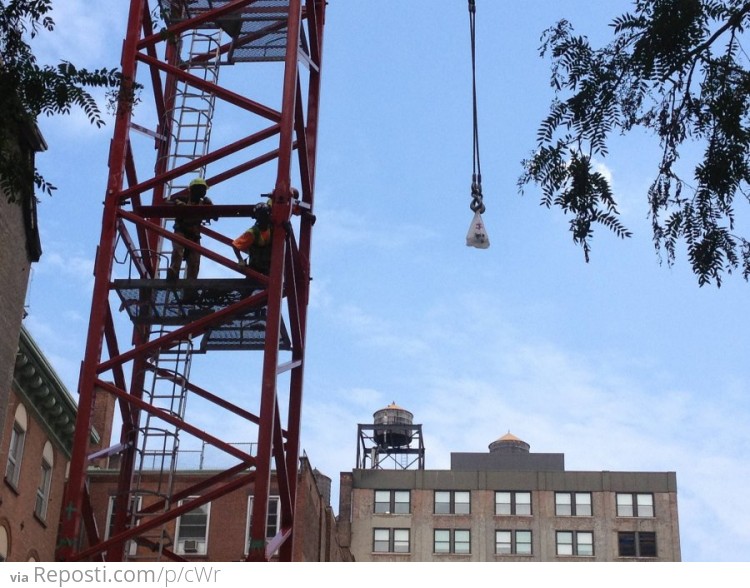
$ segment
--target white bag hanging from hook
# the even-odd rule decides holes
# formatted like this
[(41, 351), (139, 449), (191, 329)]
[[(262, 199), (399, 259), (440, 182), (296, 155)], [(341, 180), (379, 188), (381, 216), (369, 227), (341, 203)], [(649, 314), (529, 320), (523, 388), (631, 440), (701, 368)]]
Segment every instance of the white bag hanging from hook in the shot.
[(490, 244), (489, 240), (482, 217), (479, 211), (476, 211), (468, 231), (466, 239), (466, 246), (473, 247), (480, 249), (485, 249), (489, 248)]

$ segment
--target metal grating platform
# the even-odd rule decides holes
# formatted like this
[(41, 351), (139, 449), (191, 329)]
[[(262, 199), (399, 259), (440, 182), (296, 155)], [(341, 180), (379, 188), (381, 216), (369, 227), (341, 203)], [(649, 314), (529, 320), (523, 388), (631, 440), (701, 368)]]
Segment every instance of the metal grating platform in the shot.
[[(241, 317), (217, 327), (213, 328), (204, 335), (200, 347), (200, 352), (215, 350), (234, 350), (238, 349), (249, 350), (262, 350), (264, 346), (265, 332), (265, 308), (253, 315), (248, 315)], [(283, 350), (291, 350), (291, 342), (285, 326), (282, 321), (281, 328), (279, 348)]]
[[(232, 46), (228, 55), (230, 62), (283, 61), (285, 57), (289, 0), (257, 0), (236, 13), (223, 16), (207, 25), (222, 29), (232, 40)], [(183, 0), (178, 3), (161, 0), (162, 9), (167, 10), (176, 3), (183, 12), (173, 11), (169, 20), (174, 23), (186, 18), (192, 18), (200, 16), (210, 10), (218, 9), (228, 4), (231, 0)]]
[(143, 279), (117, 279), (112, 283), (122, 302), (121, 309), (127, 311), (132, 321), (137, 324), (182, 325), (208, 315), (250, 296), (263, 287), (259, 284), (248, 279), (199, 279), (174, 281)]
[[(132, 280), (120, 279), (113, 282), (113, 287), (121, 301), (120, 309), (126, 311), (135, 324), (150, 325), (181, 326), (209, 315), (250, 296), (261, 288), (259, 284), (246, 279), (202, 279), (173, 281), (136, 279)], [(204, 334), (199, 351), (204, 352), (211, 350), (262, 350), (264, 345), (266, 307), (259, 306), (218, 325), (214, 325)], [(282, 320), (280, 338), (280, 350), (291, 350), (291, 341), (286, 328)]]

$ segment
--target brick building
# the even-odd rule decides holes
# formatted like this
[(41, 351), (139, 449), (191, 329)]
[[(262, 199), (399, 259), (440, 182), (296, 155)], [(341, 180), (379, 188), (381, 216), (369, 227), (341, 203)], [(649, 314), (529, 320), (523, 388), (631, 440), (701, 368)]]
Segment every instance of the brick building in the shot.
[(76, 407), (73, 400), (26, 330), (22, 328), (15, 358), (12, 385), (6, 389), (8, 402), (4, 421), (4, 433), (0, 439), (0, 461), (4, 468), (4, 478), (0, 490), (0, 561), (53, 561), (64, 482), (71, 449)]
[[(139, 562), (180, 560), (197, 561), (242, 561), (247, 555), (253, 495), (251, 483), (233, 492), (200, 506), (165, 524), (143, 533), (129, 542), (125, 549), (125, 560)], [(330, 503), (330, 480), (311, 468), (307, 458), (302, 458), (299, 472), (292, 561), (347, 561), (351, 559), (348, 550), (341, 549), (337, 542), (335, 519)], [(114, 502), (119, 472), (116, 468), (92, 470), (90, 477), (90, 495), (98, 529), (103, 530), (101, 538), (107, 541), (109, 528), (114, 514)], [(152, 478), (144, 472), (137, 498), (137, 508), (142, 511), (161, 499), (157, 488), (162, 476), (155, 472)], [(207, 470), (177, 470), (174, 477), (172, 494), (179, 495), (182, 489), (210, 479), (218, 472)], [(278, 488), (272, 478), (267, 525), (267, 539), (272, 539), (279, 529)], [(137, 518), (144, 522), (149, 520), (149, 514)], [(205, 493), (210, 493), (213, 483), (204, 488)]]
[[(68, 412), (70, 398), (28, 334), (22, 328), (24, 305), (32, 263), (38, 261), (41, 255), (33, 181), (33, 174), (29, 173), (29, 184), (18, 193), (6, 193), (0, 185), (0, 306), (0, 460), (4, 468), (4, 482), (0, 488), (0, 560), (23, 561), (47, 557), (47, 545), (54, 549), (57, 514), (59, 510), (59, 492), (51, 485), (54, 479), (62, 482), (66, 461), (65, 425), (55, 420)], [(19, 156), (17, 161), (25, 163), (31, 173), (34, 168), (35, 153), (46, 150), (46, 143), (35, 125), (22, 124), (16, 133), (5, 133), (6, 140), (0, 146), (4, 152)]]
[[(0, 285), (0, 307), (3, 311), (0, 315), (0, 396), (0, 438), (3, 438), (5, 418), (9, 397), (24, 310), (24, 306), (31, 265), (40, 258), (41, 252), (36, 213), (36, 201), (33, 190), (33, 174), (29, 179), (28, 190), (20, 194), (6, 194), (0, 185)], [(21, 132), (16, 135), (17, 141), (16, 145), (1, 144), (0, 149), (18, 150), (23, 160), (27, 161), (33, 170), (35, 152), (46, 150), (46, 144), (37, 128), (24, 126)]]
[[(209, 496), (214, 488), (225, 483), (239, 482), (237, 489), (187, 511), (177, 518), (135, 534), (123, 548), (123, 561), (144, 562), (167, 561), (227, 562), (244, 560), (247, 555), (253, 488), (251, 472), (243, 471), (229, 478), (216, 478), (222, 471), (205, 468), (203, 464), (212, 462), (212, 453), (178, 451), (178, 462), (182, 463), (171, 474), (160, 469), (141, 469), (130, 499), (131, 503), (126, 521), (131, 529), (147, 525), (164, 512), (158, 507), (168, 497), (176, 497), (182, 503)], [(330, 503), (330, 479), (311, 467), (306, 456), (300, 459), (295, 510), (295, 522), (292, 561), (351, 561), (349, 550), (339, 547), (335, 518)], [(89, 473), (89, 492), (99, 540), (106, 542), (114, 521), (119, 471), (119, 453), (107, 458), (116, 404), (113, 395), (103, 392), (97, 394), (92, 419), (95, 430), (103, 432), (91, 443), (92, 453), (104, 456), (93, 460)], [(280, 529), (279, 510), (279, 492), (276, 478), (272, 476), (270, 489), (266, 539), (271, 540)], [(184, 488), (201, 488), (196, 495), (185, 496)], [(188, 469), (185, 464), (193, 464), (195, 469)], [(95, 536), (90, 529), (86, 536)]]
[[(5, 426), (5, 434), (0, 445), (0, 459), (5, 467), (4, 482), (0, 488), (0, 561), (54, 561), (61, 502), (71, 448), (76, 409), (75, 403), (27, 332), (22, 328)], [(189, 561), (239, 561), (245, 557), (252, 502), (252, 483), (185, 514), (167, 525), (146, 533), (125, 547), (125, 561), (169, 561), (171, 552)], [(311, 468), (307, 458), (302, 458), (298, 481), (296, 526), (292, 552), (294, 561), (351, 561), (350, 553), (337, 544), (335, 518), (330, 503), (330, 479)], [(104, 458), (93, 461), (89, 488), (92, 507), (101, 539), (106, 540), (113, 515), (114, 497), (119, 469)], [(91, 447), (95, 450), (108, 444), (114, 406), (111, 395), (102, 394), (97, 397), (94, 416), (97, 428), (92, 429)], [(142, 491), (138, 498), (138, 509), (146, 507), (160, 498), (157, 485), (163, 481), (160, 472), (151, 479), (146, 471), (140, 485)], [(174, 475), (174, 493), (197, 482), (209, 480), (216, 472), (209, 470), (177, 470)], [(278, 489), (272, 479), (269, 515), (267, 526), (269, 540), (278, 530)], [(204, 489), (207, 494), (213, 488), (209, 483)]]
[[(355, 470), (341, 473), (339, 538), (358, 561), (680, 561), (676, 476), (674, 472), (582, 472), (565, 470), (563, 454), (531, 454), (529, 445), (509, 433), (489, 445), (490, 453), (452, 453), (450, 470), (395, 468), (391, 470), (382, 469), (383, 462), (376, 459)], [(402, 423), (393, 430), (392, 425), (376, 425), (374, 438), (379, 442), (363, 454), (385, 453), (393, 457), (410, 448), (412, 428)], [(385, 445), (400, 437), (401, 446)], [(358, 460), (358, 467), (368, 463)]]

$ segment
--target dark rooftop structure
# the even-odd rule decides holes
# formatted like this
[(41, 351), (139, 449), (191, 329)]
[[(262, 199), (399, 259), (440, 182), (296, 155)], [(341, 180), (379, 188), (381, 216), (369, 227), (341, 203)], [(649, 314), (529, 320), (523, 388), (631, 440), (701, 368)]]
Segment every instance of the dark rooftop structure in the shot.
[(564, 471), (564, 453), (530, 453), (530, 445), (509, 432), (489, 445), (489, 453), (473, 453), (451, 452), (451, 470), (456, 471)]

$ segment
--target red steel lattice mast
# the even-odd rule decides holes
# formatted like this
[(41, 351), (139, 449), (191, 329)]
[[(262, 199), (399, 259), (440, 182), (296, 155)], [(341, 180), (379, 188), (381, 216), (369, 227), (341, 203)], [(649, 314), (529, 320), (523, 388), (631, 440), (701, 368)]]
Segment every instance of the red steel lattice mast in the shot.
[[(153, 539), (154, 533), (181, 515), (245, 486), (253, 486), (253, 501), (248, 560), (291, 559), (299, 449), (315, 177), (316, 145), (325, 0), (131, 0), (122, 58), (123, 85), (109, 156), (109, 166), (89, 328), (79, 384), (79, 405), (69, 477), (63, 502), (58, 560), (65, 561), (92, 560), (122, 561), (129, 540), (153, 549), (164, 559), (185, 560), (173, 545)], [(221, 451), (230, 464), (204, 481), (174, 493), (169, 487), (144, 499), (138, 483), (145, 455), (155, 458), (148, 441), (157, 429), (172, 445), (158, 456), (164, 462), (186, 437)], [(259, 178), (273, 183), (271, 265), (267, 276), (244, 265), (221, 226), (231, 219), (251, 217), (261, 189), (234, 198), (220, 190), (239, 177), (247, 187)], [(231, 350), (240, 356), (262, 353), (257, 382), (238, 382), (245, 390), (238, 401), (189, 377), (189, 368), (174, 369), (173, 357), (210, 365), (212, 355)], [(92, 460), (115, 457), (120, 466), (113, 521), (106, 540), (96, 526), (86, 481)], [(216, 221), (212, 228), (201, 227), (203, 240), (195, 243), (169, 229), (167, 219), (183, 218), (186, 208), (172, 205), (169, 197), (182, 194), (190, 180), (203, 175), (221, 202), (210, 206), (190, 206), (191, 217)], [(120, 442), (96, 452), (91, 447), (92, 414), (97, 396), (109, 394), (116, 398)], [(175, 244), (182, 245), (222, 277), (166, 280), (167, 252)], [(280, 523), (276, 537), (266, 541), (266, 521), (272, 474), (278, 487)], [(255, 451), (244, 451), (224, 438), (228, 418), (241, 421), (249, 439), (255, 439)], [(194, 397), (220, 414), (218, 431), (211, 431), (189, 408)], [(166, 382), (174, 391), (168, 406), (149, 390), (148, 381)], [(191, 35), (212, 38), (210, 49), (185, 49)], [(143, 111), (153, 119), (147, 124), (136, 124), (132, 118)], [(245, 87), (249, 79), (264, 99), (253, 99)], [(213, 63), (222, 76), (196, 75)], [(190, 143), (204, 146), (183, 158), (184, 147)], [(197, 97), (207, 108), (198, 112), (187, 100)], [(153, 142), (152, 149), (138, 147), (138, 141)], [(184, 138), (198, 126), (200, 137)], [(210, 128), (224, 122), (220, 133)], [(275, 78), (269, 67), (282, 70)]]

